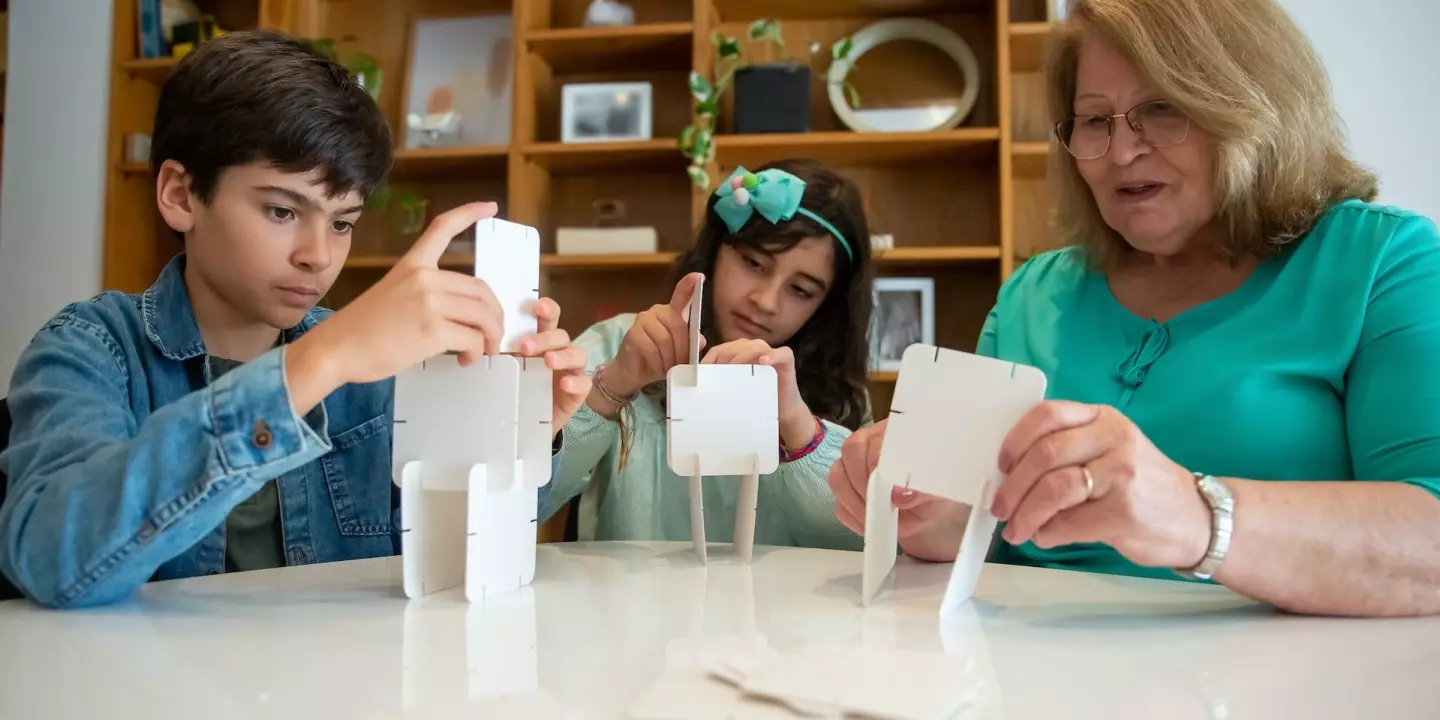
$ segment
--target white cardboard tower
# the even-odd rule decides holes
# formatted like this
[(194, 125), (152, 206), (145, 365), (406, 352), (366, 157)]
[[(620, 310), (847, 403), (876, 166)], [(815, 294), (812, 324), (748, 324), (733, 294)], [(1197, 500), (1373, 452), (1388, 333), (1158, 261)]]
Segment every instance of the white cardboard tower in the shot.
[[(478, 602), (488, 593), (521, 588), (534, 579), (538, 489), (550, 481), (552, 374), (541, 358), (520, 358), (505, 354), (488, 356), (468, 369), (460, 366), (456, 355), (444, 354), (398, 374), (395, 381), (393, 476), (401, 491), (401, 521), (404, 591), (412, 599), (464, 584), (467, 601)], [(501, 353), (515, 352), (519, 338), (537, 331), (532, 305), (538, 300), (540, 241), (536, 229), (492, 218), (476, 224), (476, 274), (491, 287), (505, 312)]]
[(989, 509), (1001, 478), (997, 457), (1006, 434), (1032, 407), (1044, 400), (1047, 379), (1038, 368), (918, 343), (905, 349), (879, 461), (867, 484), (862, 602), (871, 604), (896, 563), (899, 511), (891, 500), (892, 487), (902, 487), (971, 505), (971, 512), (940, 610), (945, 616), (972, 596), (998, 524)]
[(703, 276), (697, 284), (689, 306), (690, 362), (672, 367), (667, 376), (667, 463), (675, 474), (690, 477), (690, 505), (692, 546), (703, 564), (707, 559), (702, 480), (704, 476), (741, 475), (741, 482), (732, 542), (741, 561), (751, 561), (760, 475), (774, 472), (778, 465), (778, 377), (773, 367), (758, 365), (700, 364), (701, 307), (704, 282)]

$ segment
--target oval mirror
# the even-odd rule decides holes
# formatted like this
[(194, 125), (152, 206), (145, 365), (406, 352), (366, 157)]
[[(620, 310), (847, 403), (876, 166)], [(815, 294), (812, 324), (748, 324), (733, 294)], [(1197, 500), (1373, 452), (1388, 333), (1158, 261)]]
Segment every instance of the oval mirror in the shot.
[[(880, 21), (852, 35), (849, 56), (831, 63), (827, 80), (830, 102), (840, 121), (855, 132), (922, 132), (955, 128), (971, 114), (978, 98), (979, 66), (973, 50), (958, 34), (931, 20), (905, 18)], [(862, 100), (859, 108), (851, 104), (852, 97)], [(857, 62), (867, 54), (871, 57), (864, 63)]]

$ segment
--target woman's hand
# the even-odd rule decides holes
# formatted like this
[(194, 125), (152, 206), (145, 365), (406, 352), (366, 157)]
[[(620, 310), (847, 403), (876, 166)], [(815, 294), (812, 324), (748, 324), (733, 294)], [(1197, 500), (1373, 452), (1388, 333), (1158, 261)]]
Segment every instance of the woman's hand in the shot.
[[(605, 366), (603, 381), (606, 389), (617, 396), (629, 396), (646, 386), (663, 379), (672, 367), (689, 362), (689, 327), (684, 313), (694, 293), (700, 274), (693, 273), (683, 278), (675, 287), (669, 303), (656, 305), (638, 315), (634, 323), (623, 339), (615, 358)], [(706, 344), (702, 336), (701, 347)]]
[[(1003, 534), (1006, 541), (1017, 545), (1032, 540), (1042, 549), (1082, 542), (1106, 543), (1137, 565), (1185, 569), (1200, 563), (1209, 546), (1211, 515), (1190, 473), (1160, 452), (1126, 416), (1109, 406), (1049, 400), (1036, 406), (1013, 427), (1003, 443), (998, 465), (1006, 477), (993, 500), (992, 513), (1007, 524)], [(1094, 485), (1087, 492), (1086, 468)]]
[(755, 364), (773, 367), (777, 372), (779, 421), (782, 440), (787, 448), (802, 448), (809, 444), (816, 434), (816, 421), (800, 394), (797, 383), (793, 352), (787, 347), (772, 348), (762, 340), (751, 339), (728, 342), (711, 348), (701, 360), (701, 364)]
[[(905, 553), (919, 559), (936, 562), (949, 562), (955, 559), (969, 516), (969, 506), (897, 487), (891, 490), (891, 501), (899, 511), (898, 541)], [(831, 469), (827, 481), (835, 497), (837, 518), (848, 528), (859, 535), (863, 535), (866, 512), (866, 501), (869, 479), (878, 463), (888, 420), (857, 431), (842, 446), (841, 458)]]
[(583, 349), (572, 345), (568, 332), (557, 327), (562, 309), (552, 298), (542, 298), (536, 303), (537, 333), (521, 341), (520, 350), (521, 357), (543, 357), (547, 367), (553, 372), (552, 403), (552, 437), (560, 431), (589, 395), (593, 382), (584, 372), (587, 365), (587, 352)]

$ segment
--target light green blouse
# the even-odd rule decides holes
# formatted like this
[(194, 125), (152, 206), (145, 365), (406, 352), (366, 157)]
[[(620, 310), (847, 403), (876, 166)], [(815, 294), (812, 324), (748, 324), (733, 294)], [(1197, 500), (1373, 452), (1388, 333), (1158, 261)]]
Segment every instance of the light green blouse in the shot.
[[(672, 473), (666, 461), (665, 411), (657, 400), (642, 395), (632, 403), (634, 425), (625, 472), (617, 472), (620, 445), (619, 426), (584, 405), (565, 426), (562, 463), (549, 496), (540, 509), (542, 521), (577, 496), (581, 495), (578, 535), (580, 540), (690, 540), (690, 479)], [(777, 471), (760, 478), (755, 535), (755, 544), (860, 550), (864, 541), (842, 525), (835, 516), (835, 501), (825, 479), (850, 431), (827, 421), (825, 438), (819, 448), (797, 461), (781, 464)], [(703, 478), (706, 539), (726, 544), (732, 540), (739, 484), (737, 475)], [(588, 372), (615, 357), (625, 334), (635, 321), (635, 314), (625, 314), (594, 325), (573, 341), (588, 352)]]
[[(1164, 453), (1183, 467), (1210, 474), (1259, 480), (1407, 482), (1440, 496), (1440, 235), (1431, 219), (1401, 210), (1353, 201), (1334, 206), (1307, 236), (1259, 266), (1241, 288), (1162, 323), (1131, 314), (1112, 296), (1104, 275), (1087, 267), (1081, 250), (1073, 248), (1037, 256), (1019, 268), (1003, 286), (976, 348), (981, 354), (1038, 367), (1048, 378), (1048, 398), (1115, 405)], [(1003, 562), (1122, 574), (1175, 577), (1170, 571), (1137, 567), (1105, 545), (1081, 545), (1043, 550), (1032, 545), (1010, 546), (997, 534), (993, 559)], [(1237, 508), (1237, 523), (1245, 522), (1244, 508)]]

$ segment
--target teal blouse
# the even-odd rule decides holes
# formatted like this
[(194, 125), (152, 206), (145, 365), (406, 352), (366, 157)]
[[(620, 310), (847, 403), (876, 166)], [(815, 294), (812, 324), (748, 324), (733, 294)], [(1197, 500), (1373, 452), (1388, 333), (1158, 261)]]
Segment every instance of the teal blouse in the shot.
[[(1162, 323), (1131, 314), (1114, 299), (1103, 274), (1087, 266), (1082, 250), (1070, 248), (1037, 256), (1021, 266), (1003, 286), (978, 341), (977, 353), (1040, 368), (1048, 378), (1047, 398), (1116, 406), (1169, 458), (1189, 469), (1214, 475), (1273, 481), (1394, 481), (1416, 485), (1440, 497), (1440, 234), (1432, 221), (1415, 213), (1351, 200), (1330, 209), (1307, 235), (1260, 265), (1239, 289)], [(1136, 566), (1107, 546), (1090, 543), (1043, 550), (1030, 543), (1012, 547), (997, 533), (993, 561), (1174, 579), (1168, 570)]]

